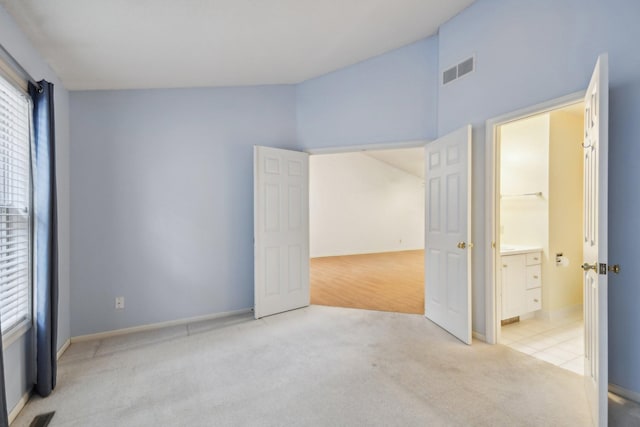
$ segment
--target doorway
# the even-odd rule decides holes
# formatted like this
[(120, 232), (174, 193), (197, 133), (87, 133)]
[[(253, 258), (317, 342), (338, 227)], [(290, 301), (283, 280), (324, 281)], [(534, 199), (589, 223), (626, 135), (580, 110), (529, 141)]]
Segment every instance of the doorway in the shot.
[(424, 198), (424, 147), (376, 150), (363, 150), (339, 153), (315, 154), (310, 157), (310, 287), (312, 304), (417, 314), (424, 314)]
[[(473, 243), (471, 239), (471, 180), (472, 126), (466, 125), (428, 143), (412, 144), (403, 147), (423, 146), (424, 150), (425, 178), (423, 206), (429, 206), (423, 217), (425, 248), (425, 261), (424, 288), (426, 317), (469, 346), (472, 342), (471, 315), (471, 272)], [(255, 278), (254, 283), (255, 317), (258, 318), (310, 305), (310, 297), (309, 154), (297, 151), (254, 146), (254, 258)], [(370, 213), (386, 205), (379, 204), (359, 218), (367, 218)]]
[(583, 183), (584, 178), (582, 141), (584, 118), (584, 102), (576, 102), (499, 124), (496, 128), (496, 152), (495, 173), (499, 197), (496, 206), (496, 322), (498, 342), (514, 349), (581, 375), (584, 371), (583, 277), (579, 266), (583, 257), (582, 242), (584, 200)]

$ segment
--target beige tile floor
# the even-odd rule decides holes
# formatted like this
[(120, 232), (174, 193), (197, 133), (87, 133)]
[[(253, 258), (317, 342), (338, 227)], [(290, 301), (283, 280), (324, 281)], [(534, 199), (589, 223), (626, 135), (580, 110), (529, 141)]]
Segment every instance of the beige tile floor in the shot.
[(584, 343), (583, 323), (582, 314), (577, 314), (570, 317), (559, 320), (552, 321), (535, 318), (525, 320), (502, 327), (500, 343), (519, 351), (584, 376), (584, 363), (583, 359)]

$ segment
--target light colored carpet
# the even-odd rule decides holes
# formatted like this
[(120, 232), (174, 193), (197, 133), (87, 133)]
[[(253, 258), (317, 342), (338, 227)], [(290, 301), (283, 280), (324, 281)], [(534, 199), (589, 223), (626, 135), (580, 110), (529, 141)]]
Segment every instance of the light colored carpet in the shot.
[(255, 321), (246, 315), (96, 341), (73, 344), (60, 360), (58, 386), (48, 399), (33, 398), (12, 425), (27, 426), (35, 415), (50, 410), (57, 411), (50, 426), (401, 426), (587, 426), (591, 424), (580, 376), (500, 345), (491, 346), (477, 341), (471, 346), (464, 345), (420, 315), (415, 315), (318, 306), (313, 306)]

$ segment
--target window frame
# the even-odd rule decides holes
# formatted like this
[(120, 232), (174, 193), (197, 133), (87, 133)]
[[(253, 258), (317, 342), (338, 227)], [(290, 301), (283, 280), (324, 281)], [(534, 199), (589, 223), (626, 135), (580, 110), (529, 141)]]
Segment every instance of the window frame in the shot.
[(27, 312), (25, 316), (20, 319), (0, 333), (2, 337), (2, 346), (3, 350), (7, 348), (24, 335), (31, 329), (35, 321), (34, 278), (35, 274), (34, 255), (35, 248), (34, 235), (35, 230), (34, 207), (33, 144), (33, 103), (26, 89), (28, 84), (26, 80), (20, 79), (6, 63), (0, 59), (0, 77), (7, 85), (11, 86), (24, 97), (27, 103), (27, 121), (29, 129), (28, 156), (28, 167), (27, 165), (29, 180), (28, 187), (28, 220), (27, 224), (29, 237), (28, 238), (28, 251), (27, 269), (28, 273), (27, 282)]

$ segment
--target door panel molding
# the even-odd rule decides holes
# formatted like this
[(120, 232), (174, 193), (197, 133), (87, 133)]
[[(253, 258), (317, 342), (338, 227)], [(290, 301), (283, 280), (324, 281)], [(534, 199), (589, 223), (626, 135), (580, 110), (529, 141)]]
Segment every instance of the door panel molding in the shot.
[(425, 209), (425, 287), (425, 316), (465, 343), (470, 345), (472, 340), (471, 315), (471, 261), (472, 255), (470, 242), (471, 232), (471, 126), (468, 125), (425, 145), (425, 185), (427, 209)]
[(254, 146), (254, 316), (258, 318), (302, 307), (308, 306), (310, 301), (309, 264), (309, 170), (308, 153), (266, 147)]

